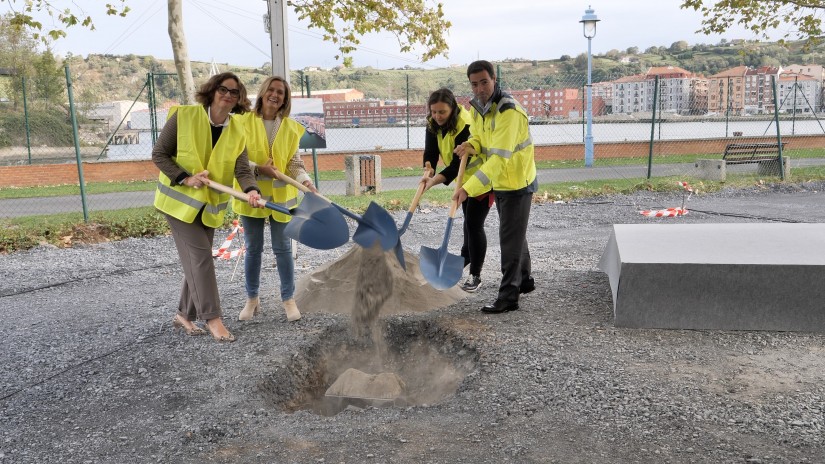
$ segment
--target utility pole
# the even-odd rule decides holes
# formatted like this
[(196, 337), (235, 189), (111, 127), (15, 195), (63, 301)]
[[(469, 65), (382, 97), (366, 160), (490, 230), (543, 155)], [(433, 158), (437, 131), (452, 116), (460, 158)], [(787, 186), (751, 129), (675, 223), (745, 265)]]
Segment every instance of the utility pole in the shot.
[(287, 4), (286, 0), (265, 0), (267, 3), (268, 11), (264, 18), (265, 28), (266, 32), (270, 34), (271, 42), (271, 60), (272, 74), (283, 77), (288, 83), (290, 79), (289, 72), (288, 44), (287, 23)]

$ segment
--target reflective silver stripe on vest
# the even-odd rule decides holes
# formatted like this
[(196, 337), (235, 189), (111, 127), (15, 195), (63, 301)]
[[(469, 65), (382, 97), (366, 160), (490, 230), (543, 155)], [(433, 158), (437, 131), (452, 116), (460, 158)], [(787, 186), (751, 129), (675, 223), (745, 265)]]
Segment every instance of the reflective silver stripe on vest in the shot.
[(186, 195), (185, 194), (159, 182), (157, 186), (158, 190), (163, 194), (171, 198), (195, 209), (199, 210), (203, 207), (204, 203)]
[(219, 214), (226, 210), (228, 206), (228, 202), (224, 202), (217, 205), (213, 205), (209, 204), (206, 205), (205, 212), (211, 214)]
[(492, 181), (480, 170), (473, 175), (484, 185), (484, 186), (489, 185)]
[(286, 202), (273, 202), (273, 204), (290, 209), (292, 209), (298, 206), (298, 197), (291, 199)]
[(474, 156), (472, 161), (467, 164), (466, 168), (470, 168), (481, 165), (483, 163), (480, 157)]
[(280, 188), (285, 187), (290, 184), (288, 184), (288, 183), (279, 179), (274, 179), (272, 182), (273, 187), (276, 188)]
[(532, 144), (532, 139), (530, 135), (526, 140), (516, 145), (513, 151), (492, 148), (490, 149), (482, 149), (482, 153), (486, 153), (489, 155), (496, 155), (506, 159), (512, 158), (513, 153), (519, 152)]

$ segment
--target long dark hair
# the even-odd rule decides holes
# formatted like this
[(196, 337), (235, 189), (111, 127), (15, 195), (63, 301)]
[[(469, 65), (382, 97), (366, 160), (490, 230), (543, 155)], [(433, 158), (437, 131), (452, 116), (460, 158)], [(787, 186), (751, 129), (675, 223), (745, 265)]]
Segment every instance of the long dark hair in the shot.
[(427, 126), (429, 131), (437, 134), (439, 129), (445, 130), (450, 133), (454, 133), (457, 129), (459, 113), (458, 103), (453, 93), (448, 88), (440, 88), (432, 93), (429, 98), (427, 104), (427, 111), (429, 112), (432, 105), (438, 103), (445, 103), (451, 107), (451, 115), (444, 126), (439, 126), (429, 113), (427, 117)]
[(238, 76), (230, 72), (225, 72), (213, 76), (205, 83), (201, 85), (200, 89), (196, 92), (195, 99), (196, 101), (206, 107), (210, 106), (214, 100), (216, 91), (226, 79), (233, 79), (238, 85), (239, 95), (238, 101), (232, 110), (233, 113), (242, 114), (250, 110), (250, 103), (247, 96), (247, 92), (245, 87), (238, 77)]

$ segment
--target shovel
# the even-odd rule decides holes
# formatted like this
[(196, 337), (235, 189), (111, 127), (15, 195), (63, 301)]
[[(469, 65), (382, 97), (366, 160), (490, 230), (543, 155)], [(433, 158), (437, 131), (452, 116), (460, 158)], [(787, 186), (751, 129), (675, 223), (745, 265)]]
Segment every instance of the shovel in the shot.
[[(399, 230), (398, 235), (400, 236), (404, 234), (410, 223), (414, 212), (417, 207), (421, 197), (424, 192), (424, 182), (420, 183), (417, 191), (413, 199), (402, 226)], [(431, 166), (429, 161), (425, 162), (424, 176), (428, 178), (433, 176), (434, 171)]]
[(304, 204), (310, 198), (310, 204), (318, 208), (322, 201), (328, 209), (330, 205), (359, 224), (353, 236), (353, 240), (364, 248), (370, 248), (379, 239), (383, 251), (394, 247), (398, 241), (398, 233), (395, 222), (390, 214), (384, 209), (374, 202), (370, 203), (363, 216), (358, 215), (339, 205), (319, 194), (313, 192), (307, 187), (279, 171), (276, 170), (276, 177), (280, 180), (290, 184), (305, 193), (304, 198), (296, 210), (296, 215), (308, 211)]
[[(394, 248), (395, 255), (404, 270), (406, 269), (403, 252), (403, 248), (401, 244), (400, 237), (405, 232), (409, 225), (413, 214), (424, 191), (425, 186), (423, 182), (421, 182), (413, 199), (402, 226), (398, 232), (399, 238)], [(429, 161), (426, 161), (423, 177), (427, 178), (432, 177), (434, 171), (433, 170)]]
[[(430, 285), (439, 290), (447, 289), (456, 285), (462, 276), (464, 265), (464, 258), (447, 252), (453, 221), (458, 205), (457, 201), (453, 200), (451, 205), (448, 217), (445, 233), (441, 247), (437, 249), (422, 246), (420, 250), (420, 271)], [(467, 154), (461, 157), (459, 171), (455, 181), (455, 193), (461, 188), (467, 161)]]
[[(322, 204), (320, 209), (317, 204), (313, 205), (311, 200), (307, 208), (311, 213), (301, 216), (285, 207), (260, 199), (259, 205), (281, 213), (294, 216), (285, 229), (285, 235), (309, 247), (323, 250), (336, 248), (348, 242), (349, 238), (349, 230), (345, 220), (336, 210), (319, 200)], [(210, 180), (206, 185), (217, 191), (228, 194), (243, 201), (248, 201), (248, 194)]]

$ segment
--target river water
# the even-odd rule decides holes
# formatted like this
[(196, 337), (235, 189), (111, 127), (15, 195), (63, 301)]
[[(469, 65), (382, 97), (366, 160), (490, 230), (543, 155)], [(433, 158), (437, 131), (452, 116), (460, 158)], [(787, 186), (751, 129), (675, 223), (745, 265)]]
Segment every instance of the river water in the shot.
[[(326, 128), (327, 148), (316, 150), (320, 154), (331, 152), (352, 152), (397, 149), (424, 149), (425, 127), (382, 127), (378, 128)], [(652, 127), (654, 140), (676, 140), (732, 137), (735, 133), (747, 137), (776, 137), (776, 126), (772, 120), (739, 120), (727, 122), (723, 121), (663, 122)], [(610, 123), (600, 122), (593, 124), (592, 129), (595, 145), (601, 142), (648, 141), (651, 136), (651, 123)], [(535, 145), (583, 143), (584, 125), (578, 124), (531, 125), (531, 134)], [(140, 132), (140, 144), (124, 145), (110, 145), (107, 159), (116, 160), (128, 160), (149, 159), (151, 154), (151, 133)], [(815, 120), (780, 121), (780, 128), (783, 136), (825, 134), (825, 122), (821, 123)]]

